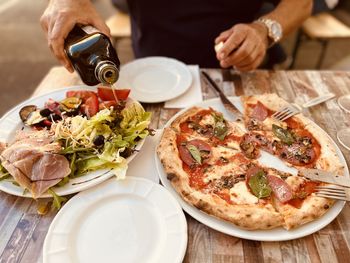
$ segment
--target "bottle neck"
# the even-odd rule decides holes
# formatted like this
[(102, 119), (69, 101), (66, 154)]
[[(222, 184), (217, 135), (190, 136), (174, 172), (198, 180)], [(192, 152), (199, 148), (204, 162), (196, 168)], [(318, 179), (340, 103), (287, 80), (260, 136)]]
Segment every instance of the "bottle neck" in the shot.
[(96, 65), (95, 70), (95, 75), (98, 80), (102, 83), (106, 85), (111, 85), (115, 83), (118, 80), (119, 76), (119, 71), (117, 67), (113, 62), (108, 60), (103, 60), (105, 61), (101, 61)]

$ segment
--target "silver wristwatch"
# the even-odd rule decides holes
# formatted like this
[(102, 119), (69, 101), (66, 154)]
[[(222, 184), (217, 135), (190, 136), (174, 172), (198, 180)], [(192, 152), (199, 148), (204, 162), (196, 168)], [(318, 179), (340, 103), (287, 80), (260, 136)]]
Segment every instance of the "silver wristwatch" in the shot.
[(269, 46), (271, 46), (275, 44), (280, 41), (283, 35), (281, 24), (276, 21), (271, 19), (265, 18), (259, 18), (259, 19), (254, 22), (256, 22), (262, 24), (267, 28), (269, 40)]

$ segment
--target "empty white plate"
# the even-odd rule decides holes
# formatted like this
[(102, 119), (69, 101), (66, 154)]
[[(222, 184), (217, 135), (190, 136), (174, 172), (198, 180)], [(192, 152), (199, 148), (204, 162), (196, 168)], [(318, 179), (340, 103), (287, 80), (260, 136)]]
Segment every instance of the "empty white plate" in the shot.
[(122, 66), (120, 73), (120, 77), (115, 86), (119, 88), (131, 88), (131, 96), (136, 100), (147, 103), (152, 103), (163, 102), (177, 97), (184, 93), (190, 86), (192, 82), (192, 76), (189, 70), (185, 64), (175, 59), (164, 57), (146, 57), (148, 58), (137, 59)]
[(172, 195), (163, 187), (144, 178), (128, 177), (124, 180), (118, 181), (114, 179), (109, 180), (92, 189), (80, 193), (71, 199), (58, 213), (51, 225), (45, 240), (43, 251), (43, 263), (68, 262), (152, 262), (181, 262), (185, 254), (187, 243), (187, 226), (185, 217), (180, 206)]

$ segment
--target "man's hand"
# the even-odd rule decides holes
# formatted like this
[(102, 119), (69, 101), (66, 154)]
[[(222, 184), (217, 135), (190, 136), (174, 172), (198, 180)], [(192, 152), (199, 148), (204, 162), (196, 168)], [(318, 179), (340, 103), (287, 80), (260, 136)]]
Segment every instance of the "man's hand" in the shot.
[(232, 66), (241, 71), (246, 71), (256, 69), (260, 65), (264, 58), (268, 45), (268, 34), (267, 29), (264, 25), (256, 23), (249, 24), (237, 24), (230, 29), (221, 33), (215, 40), (215, 44), (222, 42), (225, 44), (217, 51), (217, 58), (220, 62), (220, 65), (225, 68), (232, 67)]
[(92, 4), (89, 0), (51, 0), (40, 20), (41, 25), (46, 34), (48, 45), (51, 50), (63, 66), (65, 66), (68, 71), (73, 72), (73, 69), (64, 51), (64, 40), (76, 24), (88, 25), (92, 25), (103, 33), (109, 36), (110, 32), (109, 29), (97, 12)]

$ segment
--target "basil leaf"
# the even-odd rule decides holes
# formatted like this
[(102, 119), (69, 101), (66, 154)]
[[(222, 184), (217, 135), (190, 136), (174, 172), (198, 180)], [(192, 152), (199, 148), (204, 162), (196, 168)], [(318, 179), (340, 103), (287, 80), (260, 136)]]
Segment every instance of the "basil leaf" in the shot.
[(265, 173), (262, 171), (258, 171), (255, 175), (251, 176), (248, 183), (252, 192), (256, 197), (260, 198), (264, 198), (270, 196), (272, 191), (268, 183)]
[(292, 133), (288, 130), (278, 126), (279, 125), (272, 124), (272, 129), (275, 136), (279, 138), (282, 142), (288, 145), (291, 145), (294, 141), (295, 143), (295, 139)]
[(225, 138), (228, 132), (228, 129), (225, 121), (222, 115), (217, 115), (219, 114), (212, 113), (213, 118), (214, 116), (215, 123), (214, 132), (214, 136), (218, 138), (219, 140), (223, 141)]
[(187, 148), (190, 152), (191, 155), (196, 162), (200, 164), (202, 163), (202, 160), (200, 152), (197, 147), (196, 147), (193, 145), (188, 145)]

